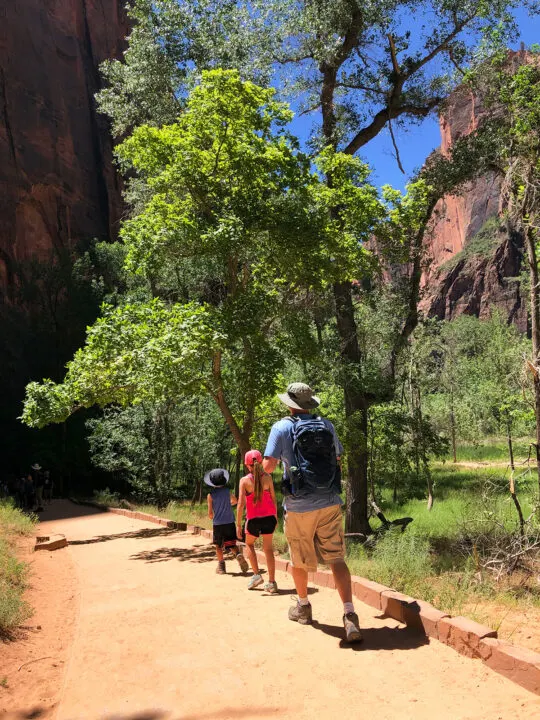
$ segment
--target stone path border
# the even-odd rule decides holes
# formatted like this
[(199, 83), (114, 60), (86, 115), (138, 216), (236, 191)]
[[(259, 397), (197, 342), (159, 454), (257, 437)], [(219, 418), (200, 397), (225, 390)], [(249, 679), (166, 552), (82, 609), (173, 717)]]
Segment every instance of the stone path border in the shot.
[[(453, 617), (439, 610), (428, 603), (403, 594), (383, 585), (358, 576), (352, 576), (353, 596), (362, 602), (380, 611), (385, 615), (409, 626), (449, 646), (466, 657), (482, 660), (487, 666), (533, 693), (540, 695), (540, 654), (531, 650), (514, 646), (497, 638), (497, 631), (461, 616)], [(75, 503), (176, 529), (193, 533), (211, 539), (213, 531), (194, 525), (177, 522), (147, 513), (105, 506), (97, 503), (69, 498)], [(336, 589), (331, 571), (319, 570), (309, 574), (309, 581), (316, 585)], [(276, 556), (276, 569), (291, 574), (290, 561)], [(256, 551), (258, 559), (264, 562), (264, 553)]]
[(55, 534), (48, 536), (40, 536), (36, 537), (36, 541), (34, 549), (35, 551), (42, 550), (56, 550), (67, 546), (68, 542), (64, 534)]

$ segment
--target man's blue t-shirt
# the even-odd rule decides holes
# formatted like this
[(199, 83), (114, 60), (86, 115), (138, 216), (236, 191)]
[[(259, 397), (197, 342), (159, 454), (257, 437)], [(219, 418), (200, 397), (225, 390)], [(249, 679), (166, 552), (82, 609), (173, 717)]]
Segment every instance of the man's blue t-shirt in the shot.
[[(285, 418), (273, 424), (264, 453), (264, 457), (271, 457), (282, 461), (288, 478), (288, 468), (296, 465), (293, 448), (293, 422)], [(339, 494), (331, 490), (321, 491), (316, 493), (300, 490), (298, 494), (284, 497), (283, 505), (288, 512), (297, 512), (302, 513), (342, 504)], [(337, 455), (342, 456), (343, 448), (333, 425), (329, 420), (322, 419), (332, 432)], [(294, 415), (302, 420), (311, 417), (312, 413), (302, 413)]]

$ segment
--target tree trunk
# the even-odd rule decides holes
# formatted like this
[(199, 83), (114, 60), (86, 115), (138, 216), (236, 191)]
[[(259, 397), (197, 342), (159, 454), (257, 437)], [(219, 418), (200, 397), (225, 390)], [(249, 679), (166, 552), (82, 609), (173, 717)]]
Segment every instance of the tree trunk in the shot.
[(535, 240), (533, 231), (529, 226), (525, 225), (523, 232), (529, 267), (530, 287), (530, 305), (533, 360), (533, 374), (535, 405), (536, 437), (536, 447), (538, 490), (540, 498), (540, 296), (538, 262)]
[(426, 481), (427, 489), (427, 508), (429, 512), (432, 508), (434, 503), (433, 484), (428, 459), (426, 455), (423, 427), (423, 416), (422, 411), (421, 396), (419, 388), (415, 385), (413, 385), (411, 394), (412, 402), (415, 414), (416, 436), (415, 441), (416, 445), (417, 469), (417, 476), (419, 476), (420, 462), (421, 461), (422, 466)]
[(376, 503), (375, 484), (374, 477), (375, 479), (375, 435), (372, 416), (368, 412), (369, 426), (369, 434), (368, 443), (370, 438), (371, 440), (369, 454), (369, 489), (372, 501)]
[[(249, 442), (251, 432), (250, 417), (252, 422), (253, 407), (249, 406), (243, 430), (240, 428), (230, 409), (225, 397), (222, 384), (221, 369), (221, 351), (215, 353), (213, 360), (213, 375), (215, 383), (215, 391), (213, 394), (213, 398), (218, 406), (229, 429), (241, 453), (242, 457), (250, 449)], [(246, 435), (245, 429), (249, 434)]]
[(367, 535), (371, 533), (367, 512), (368, 490), (368, 453), (367, 449), (368, 417), (367, 410), (363, 409), (354, 413), (350, 413), (347, 418), (348, 422), (352, 421), (354, 430), (357, 440), (356, 444), (350, 444), (348, 452), (348, 469), (346, 523), (346, 532), (359, 532)]
[(432, 509), (434, 501), (433, 489), (431, 477), (430, 473), (428, 472), (426, 477), (427, 481), (428, 496), (427, 505), (427, 510), (429, 511)]
[(511, 427), (511, 422), (508, 415), (506, 420), (507, 434), (507, 438), (509, 455), (510, 465), (511, 470), (514, 471), (515, 467), (513, 448), (512, 436)]
[(523, 539), (525, 533), (524, 532), (524, 526), (525, 522), (521, 506), (516, 494), (515, 490), (514, 473), (513, 468), (510, 477), (510, 486), (509, 486), (511, 497), (515, 506), (518, 516), (520, 531), (520, 535)]
[(450, 413), (451, 435), (452, 448), (453, 456), (453, 463), (457, 463), (456, 435), (455, 418), (453, 407), (452, 405)]
[(241, 471), (242, 457), (241, 452), (239, 448), (237, 448), (236, 457), (235, 467), (234, 486), (234, 493), (238, 498)]
[(359, 376), (362, 358), (357, 335), (357, 329), (349, 283), (344, 282), (334, 284), (337, 327), (341, 343), (342, 376), (342, 385), (344, 389), (348, 471), (347, 492), (346, 532), (352, 532), (370, 534), (371, 530), (368, 519), (367, 509), (368, 493), (368, 470), (369, 456), (367, 440), (368, 434), (368, 410), (366, 401), (360, 387), (361, 380)]

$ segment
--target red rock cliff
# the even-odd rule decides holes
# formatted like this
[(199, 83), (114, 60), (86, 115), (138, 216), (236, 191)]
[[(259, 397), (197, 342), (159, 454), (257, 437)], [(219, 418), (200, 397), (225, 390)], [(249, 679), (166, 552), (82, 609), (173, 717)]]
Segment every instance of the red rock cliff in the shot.
[[(494, 230), (491, 251), (476, 252), (471, 243), (490, 218), (496, 218), (500, 210), (500, 182), (495, 176), (488, 174), (471, 183), (460, 196), (447, 196), (435, 208), (438, 215), (433, 232), (428, 240), (431, 265), (424, 278), (424, 295), (421, 308), (430, 316), (451, 319), (461, 314), (472, 314), (485, 318), (495, 306), (501, 310), (525, 332), (527, 325), (526, 304), (521, 296), (518, 278), (521, 271), (523, 248), (520, 236), (511, 236), (502, 229)], [(451, 96), (440, 119), (442, 141), (440, 150), (445, 154), (456, 139), (471, 132), (480, 120), (483, 110), (469, 91), (459, 87)]]
[(112, 166), (112, 146), (105, 119), (96, 112), (94, 96), (100, 84), (98, 66), (106, 58), (120, 56), (128, 29), (123, 0), (4, 0), (0, 6), (0, 287), (9, 292), (17, 264), (31, 257), (46, 257), (52, 248), (70, 247), (95, 237), (105, 239), (116, 236), (121, 210), (120, 183)]

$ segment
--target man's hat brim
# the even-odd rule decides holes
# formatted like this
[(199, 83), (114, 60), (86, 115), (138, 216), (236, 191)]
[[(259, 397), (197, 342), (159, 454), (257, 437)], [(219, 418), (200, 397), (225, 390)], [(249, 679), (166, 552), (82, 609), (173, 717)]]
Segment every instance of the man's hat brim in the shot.
[(295, 400), (287, 393), (278, 394), (278, 398), (288, 407), (300, 410), (309, 410), (317, 408), (320, 404), (320, 400), (317, 396), (313, 396), (307, 401), (305, 403), (299, 404), (298, 400)]
[(210, 476), (213, 471), (214, 473), (216, 469), (211, 470), (206, 473), (203, 480), (205, 484), (211, 487), (224, 487), (228, 483), (229, 479), (229, 474), (227, 470), (219, 468), (217, 469), (222, 471), (225, 477), (225, 483), (222, 485), (216, 485), (211, 481)]

